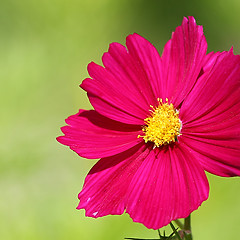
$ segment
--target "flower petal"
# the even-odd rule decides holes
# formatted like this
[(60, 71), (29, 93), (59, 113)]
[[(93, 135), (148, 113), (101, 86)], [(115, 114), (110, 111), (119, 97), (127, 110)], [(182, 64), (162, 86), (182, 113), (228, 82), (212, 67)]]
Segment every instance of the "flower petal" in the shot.
[[(135, 59), (139, 62), (140, 67), (142, 71), (141, 75), (146, 76), (146, 81), (140, 83), (142, 84), (140, 85), (145, 84), (144, 89), (149, 89), (150, 85), (156, 99), (161, 97), (163, 93), (162, 86), (162, 84), (164, 81), (161, 76), (162, 72), (161, 58), (156, 48), (147, 40), (139, 35), (135, 33), (133, 34), (128, 36), (126, 40), (126, 45), (129, 51), (129, 54)], [(154, 105), (154, 103), (150, 104)]]
[(82, 209), (83, 207), (86, 211), (86, 216), (95, 217), (95, 218), (111, 214), (118, 215), (123, 213), (126, 206), (126, 193), (128, 189), (132, 177), (135, 173), (146, 157), (148, 155), (149, 151), (144, 144), (140, 144), (140, 146), (136, 146), (129, 150), (120, 154), (110, 157), (99, 160), (86, 177), (83, 189), (78, 196), (80, 201), (77, 209)]
[(202, 74), (200, 73), (202, 75), (204, 73), (210, 71), (208, 70), (212, 70), (211, 69), (214, 64), (216, 60), (222, 53), (223, 52), (211, 52), (207, 54), (204, 59), (203, 62)]
[(208, 194), (209, 188), (206, 176), (201, 166), (191, 154), (184, 148), (178, 144), (173, 145), (175, 146), (170, 146), (165, 149), (153, 151), (149, 154), (134, 176), (129, 187), (127, 199), (127, 211), (135, 222), (140, 222), (149, 228), (158, 229), (168, 224), (173, 220), (187, 217), (189, 214), (200, 206), (202, 202), (208, 198)]
[[(184, 124), (189, 126), (204, 125), (208, 124), (208, 121), (218, 121), (219, 119), (226, 120), (231, 116), (239, 112), (238, 108), (239, 104), (240, 86), (240, 56), (234, 56), (231, 49), (229, 52), (225, 52), (219, 55), (216, 60), (212, 65), (212, 67), (201, 76), (189, 95), (184, 101), (181, 108), (180, 113), (180, 117)], [(234, 108), (234, 112), (232, 115), (231, 113)]]
[(165, 46), (163, 52), (162, 59), (163, 79), (165, 80), (164, 89), (165, 87), (162, 97), (164, 99), (168, 97), (177, 109), (184, 99), (189, 93), (195, 84), (202, 68), (203, 61), (205, 57), (207, 48), (207, 44), (204, 36), (202, 26), (198, 26), (195, 21), (194, 17), (189, 17), (189, 21), (187, 18), (184, 18), (181, 26), (177, 27), (171, 38)]
[[(91, 103), (96, 110), (103, 115), (118, 121), (131, 124), (143, 124), (143, 120), (148, 114), (150, 105), (155, 104), (157, 101), (144, 69), (136, 56), (129, 53), (125, 47), (117, 43), (112, 43), (109, 48), (108, 52), (104, 54), (102, 59), (105, 68), (91, 62), (88, 67), (88, 71), (92, 79), (85, 79), (81, 85), (82, 88), (87, 91)], [(141, 41), (140, 38), (136, 41)], [(150, 51), (147, 48), (146, 51)]]
[(240, 92), (240, 56), (235, 56), (231, 49), (230, 51), (221, 53), (212, 63), (208, 70), (200, 78), (192, 91), (182, 105), (180, 112), (180, 117), (183, 123), (182, 134), (182, 141), (191, 148), (195, 152), (195, 156), (206, 170), (214, 174), (227, 177), (240, 175), (240, 151), (239, 147), (240, 141), (240, 104), (239, 100)]
[(240, 143), (240, 128), (239, 126), (234, 129), (225, 129), (221, 131), (212, 132), (208, 133), (183, 133), (183, 137), (181, 138), (181, 142), (186, 144), (191, 151), (195, 156), (205, 170), (216, 175), (225, 177), (240, 176), (240, 151), (239, 147)]
[(125, 124), (117, 122), (113, 120), (107, 118), (92, 110), (90, 111), (80, 110), (78, 114), (70, 116), (65, 122), (70, 125), (62, 128), (62, 132), (66, 135), (58, 138), (59, 142), (70, 147), (74, 151), (83, 157), (90, 158), (97, 158), (111, 156), (126, 150), (138, 144), (142, 140), (138, 138), (138, 135), (142, 133), (140, 126), (130, 125)]

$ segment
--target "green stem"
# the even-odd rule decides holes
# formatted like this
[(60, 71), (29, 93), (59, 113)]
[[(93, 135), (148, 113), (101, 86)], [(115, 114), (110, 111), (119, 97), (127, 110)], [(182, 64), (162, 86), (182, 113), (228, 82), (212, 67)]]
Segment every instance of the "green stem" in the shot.
[(189, 215), (188, 217), (184, 219), (184, 232), (183, 230), (184, 236), (186, 238), (183, 238), (187, 240), (191, 240), (193, 239), (191, 229), (191, 216)]
[(188, 216), (188, 217), (184, 219), (184, 230), (188, 230), (191, 231), (191, 215)]
[(178, 226), (180, 229), (184, 229), (184, 226), (182, 222), (178, 219), (173, 221), (178, 225)]

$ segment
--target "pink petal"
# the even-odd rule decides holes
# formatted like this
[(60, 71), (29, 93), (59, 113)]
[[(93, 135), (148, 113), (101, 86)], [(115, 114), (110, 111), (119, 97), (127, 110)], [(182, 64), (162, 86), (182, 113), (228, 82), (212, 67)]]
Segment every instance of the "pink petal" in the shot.
[(202, 73), (209, 72), (207, 71), (211, 70), (212, 66), (214, 65), (216, 60), (222, 53), (220, 52), (211, 52), (207, 54), (204, 59), (202, 64), (203, 66)]
[[(214, 121), (221, 119), (225, 119), (232, 115), (236, 115), (235, 113), (238, 113), (238, 109), (240, 90), (240, 56), (234, 56), (232, 51), (222, 53), (212, 65), (212, 68), (201, 76), (198, 81), (189, 95), (185, 100), (181, 108), (180, 115), (182, 121), (186, 124), (193, 125), (195, 126), (211, 119)], [(234, 114), (230, 114), (233, 110), (234, 108)]]
[(142, 134), (141, 127), (133, 125), (129, 125), (122, 123), (117, 122), (113, 120), (107, 118), (92, 110), (90, 111), (80, 110), (78, 114), (70, 116), (65, 122), (69, 125), (62, 128), (62, 131), (65, 135), (58, 138), (58, 141), (63, 144), (68, 146), (82, 157), (91, 158), (97, 158), (111, 156), (124, 151), (138, 144), (142, 140), (136, 137), (140, 134)]
[(183, 133), (183, 137), (181, 138), (181, 142), (186, 144), (195, 157), (201, 164), (203, 168), (207, 171), (217, 175), (225, 177), (240, 176), (240, 151), (239, 147), (240, 141), (240, 126), (237, 127), (237, 132), (233, 132), (232, 129), (225, 129), (221, 131), (212, 132), (198, 133)]
[(180, 117), (183, 122), (182, 137), (182, 141), (194, 151), (196, 157), (202, 165), (204, 169), (216, 175), (228, 177), (240, 175), (240, 151), (239, 147), (240, 141), (240, 104), (239, 100), (240, 92), (240, 56), (234, 56), (231, 49), (229, 52), (222, 53), (209, 65), (208, 69), (200, 78), (192, 91), (182, 105), (180, 112)]
[(141, 146), (137, 146), (123, 153), (110, 157), (101, 159), (91, 170), (87, 176), (82, 190), (79, 195), (80, 202), (77, 208), (80, 209), (84, 208), (86, 211), (86, 216), (93, 217), (99, 217), (111, 214), (118, 215), (123, 213), (126, 206), (126, 192), (128, 191), (129, 183), (133, 176), (148, 154), (149, 152), (145, 145), (141, 144)]
[(195, 84), (202, 68), (206, 53), (207, 48), (207, 44), (204, 36), (202, 26), (198, 26), (195, 21), (194, 17), (189, 17), (189, 21), (187, 18), (184, 18), (181, 26), (177, 27), (175, 31), (172, 35), (171, 39), (166, 45), (162, 57), (162, 67), (163, 71), (162, 75), (165, 82), (164, 87), (164, 91), (162, 97), (164, 99), (168, 97), (177, 109), (184, 99), (189, 93)]
[[(149, 79), (145, 75), (144, 69), (139, 62), (138, 58), (130, 53), (125, 47), (118, 43), (112, 43), (109, 48), (109, 51), (103, 55), (102, 61), (106, 69), (113, 74), (117, 81), (121, 83), (121, 85), (127, 86), (130, 90), (130, 94), (138, 94), (134, 97), (140, 97), (140, 99), (137, 98), (140, 104), (146, 104), (147, 108), (151, 104), (154, 98), (153, 90), (149, 84)], [(138, 38), (139, 44), (141, 44), (141, 40)], [(146, 48), (145, 51), (149, 51)]]
[(134, 176), (130, 184), (127, 199), (127, 211), (135, 222), (140, 222), (149, 228), (158, 229), (170, 223), (170, 221), (180, 218), (185, 218), (193, 211), (199, 207), (203, 201), (207, 199), (209, 188), (206, 176), (202, 168), (191, 153), (177, 143), (173, 147), (169, 146), (159, 152), (157, 148), (148, 155)]
[(151, 94), (150, 85), (156, 99), (162, 96), (163, 92), (162, 87), (164, 80), (161, 75), (162, 73), (161, 58), (156, 48), (148, 41), (146, 39), (135, 33), (136, 34), (130, 35), (128, 36), (126, 40), (126, 44), (128, 48), (129, 52), (130, 55), (139, 62), (140, 67), (142, 71), (142, 75), (147, 77), (143, 79), (147, 80), (146, 81), (142, 81), (141, 84), (142, 86), (144, 83), (144, 91), (148, 90), (150, 95)]
[(81, 85), (84, 90), (88, 92), (89, 98), (91, 103), (96, 110), (103, 115), (118, 121), (131, 124), (143, 124), (143, 120), (149, 113), (149, 109), (150, 105), (156, 103), (156, 98), (143, 68), (136, 56), (130, 55), (126, 48), (120, 44), (116, 43), (112, 43), (109, 48), (109, 51), (103, 55), (103, 63), (105, 68), (93, 63), (89, 63), (88, 70), (92, 79), (85, 79)]
[[(140, 125), (144, 125), (144, 120), (149, 113), (145, 112), (141, 118), (136, 116), (136, 110), (129, 105), (125, 105), (129, 107), (125, 107), (126, 108), (125, 110), (123, 105), (122, 104), (122, 108), (119, 107), (109, 103), (108, 101), (103, 100), (96, 95), (88, 94), (88, 97), (91, 103), (97, 112), (101, 113), (101, 115), (105, 116), (110, 119), (123, 123), (136, 125), (136, 124)], [(126, 110), (128, 109), (127, 108), (131, 110), (127, 111)], [(114, 97), (114, 92), (113, 95)]]
[(134, 221), (142, 223), (149, 228), (158, 229), (167, 224), (174, 219), (186, 217), (193, 211), (199, 207), (203, 201), (208, 198), (208, 181), (202, 168), (189, 153), (186, 149), (176, 144), (172, 150), (171, 147), (160, 150), (156, 149), (151, 151), (143, 144), (115, 156), (101, 159), (92, 169), (86, 178), (83, 189), (79, 195), (80, 202), (77, 208), (80, 209), (84, 208), (87, 216), (96, 218), (111, 214), (118, 215), (123, 213), (125, 209), (130, 215)]

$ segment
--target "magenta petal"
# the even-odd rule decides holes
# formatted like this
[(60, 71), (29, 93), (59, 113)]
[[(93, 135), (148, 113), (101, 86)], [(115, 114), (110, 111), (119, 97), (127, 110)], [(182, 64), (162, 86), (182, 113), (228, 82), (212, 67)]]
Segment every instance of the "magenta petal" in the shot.
[(204, 73), (199, 79), (192, 91), (183, 103), (180, 112), (180, 117), (183, 122), (182, 135), (182, 141), (194, 152), (197, 159), (201, 163), (205, 170), (217, 175), (227, 177), (240, 175), (240, 151), (239, 147), (240, 141), (240, 104), (239, 100), (240, 92), (240, 56), (235, 56), (231, 50), (228, 52), (218, 53), (217, 59), (212, 58), (213, 61), (208, 61), (208, 66)]
[(211, 52), (207, 54), (204, 59), (202, 65), (203, 65), (202, 74), (209, 71), (210, 69), (211, 71), (211, 69), (215, 63), (217, 58), (223, 53), (220, 52)]
[(169, 98), (177, 109), (181, 103), (191, 90), (196, 82), (202, 68), (204, 59), (206, 54), (207, 44), (203, 32), (202, 26), (198, 26), (195, 21), (194, 17), (189, 17), (189, 21), (187, 18), (184, 18), (181, 26), (177, 27), (175, 31), (172, 36), (171, 40), (166, 44), (162, 57), (162, 67), (163, 71), (162, 75), (165, 82), (164, 86), (165, 88), (163, 93), (162, 98)]
[[(81, 86), (84, 90), (88, 92), (88, 96), (91, 103), (95, 109), (101, 114), (107, 117), (117, 121), (129, 124), (143, 124), (143, 120), (147, 113), (147, 106), (145, 110), (141, 107), (145, 105), (143, 103), (141, 106), (141, 102), (133, 98), (138, 97), (130, 94), (123, 86), (119, 86), (119, 83), (117, 84), (113, 77), (109, 77), (110, 74), (106, 71), (106, 69), (96, 64), (92, 63), (88, 65), (89, 72), (96, 78), (92, 79), (86, 79), (82, 82)], [(108, 83), (105, 82), (108, 81)]]
[(136, 137), (142, 133), (140, 126), (129, 125), (122, 123), (117, 122), (107, 118), (92, 110), (90, 111), (80, 110), (78, 114), (73, 115), (69, 117), (65, 122), (69, 125), (62, 128), (62, 131), (65, 135), (58, 138), (58, 141), (63, 144), (68, 146), (82, 157), (91, 158), (97, 158), (111, 156), (126, 150), (138, 144), (142, 140)]
[(203, 201), (207, 199), (209, 190), (208, 182), (205, 174), (201, 166), (190, 152), (181, 146), (177, 144), (173, 148), (167, 147), (168, 150), (157, 151), (152, 151), (147, 157), (134, 176), (129, 187), (127, 199), (127, 211), (134, 221), (143, 223), (148, 228), (158, 229), (168, 224), (173, 220), (186, 217), (193, 211), (199, 207)]
[(87, 176), (82, 190), (79, 195), (80, 202), (77, 208), (80, 209), (84, 208), (86, 211), (86, 216), (93, 217), (99, 217), (104, 216), (109, 214), (113, 214), (118, 215), (123, 213), (126, 206), (126, 194), (128, 190), (130, 182), (133, 176), (148, 154), (149, 150), (142, 144), (141, 147), (137, 146), (127, 151), (112, 157), (104, 158), (98, 161), (97, 163), (91, 170)]
[(221, 132), (218, 136), (216, 132), (215, 135), (210, 133), (209, 134), (205, 133), (201, 134), (186, 134), (182, 137), (181, 142), (186, 144), (191, 152), (194, 153), (196, 158), (205, 170), (216, 175), (225, 177), (240, 176), (240, 151), (239, 147), (240, 141), (239, 136), (240, 132), (238, 128), (238, 137), (236, 138), (234, 134), (231, 136), (229, 131), (225, 129), (225, 134), (221, 135)]
[(188, 124), (188, 126), (205, 125), (209, 124), (208, 120), (213, 121), (226, 120), (239, 113), (239, 107), (240, 85), (239, 77), (240, 75), (240, 56), (234, 56), (231, 50), (230, 52), (225, 52), (221, 54), (217, 57), (215, 62), (213, 62), (211, 68), (202, 75), (198, 80), (196, 84), (189, 95), (184, 101), (181, 108), (180, 113), (180, 117), (184, 124)]
[[(146, 70), (149, 66), (148, 65), (144, 66), (139, 61), (138, 57), (133, 54), (130, 54), (125, 47), (117, 43), (112, 43), (109, 48), (108, 52), (104, 54), (102, 59), (105, 67), (102, 67), (94, 63), (90, 63), (88, 67), (88, 71), (92, 79), (88, 79), (84, 80), (81, 86), (88, 94), (91, 103), (98, 112), (105, 116), (118, 121), (130, 124), (143, 124), (143, 120), (148, 114), (150, 105), (155, 104), (157, 100), (154, 91), (149, 83), (150, 79), (146, 75)], [(156, 59), (156, 51), (152, 50), (154, 48), (151, 44), (151, 49), (145, 49), (147, 55), (149, 50), (153, 52)], [(135, 43), (139, 41), (142, 45), (142, 39), (138, 38)], [(150, 68), (148, 72), (153, 71)]]
[(144, 145), (139, 145), (123, 153), (110, 157), (101, 159), (91, 170), (87, 176), (82, 190), (79, 195), (80, 202), (77, 208), (86, 210), (86, 216), (93, 217), (100, 217), (111, 214), (118, 215), (123, 213), (125, 209), (130, 215), (134, 221), (142, 223), (149, 228), (158, 229), (167, 224), (174, 219), (186, 217), (201, 205), (202, 201), (206, 200), (208, 196), (208, 181), (202, 168), (186, 150), (175, 145), (174, 149), (167, 151), (151, 151)]
[[(139, 62), (140, 67), (143, 76), (146, 76), (145, 81), (141, 81), (141, 85), (145, 84), (144, 85), (144, 91), (149, 91), (149, 94), (152, 94), (151, 91), (154, 93), (155, 99), (156, 99), (162, 96), (162, 91), (163, 93), (162, 86), (163, 80), (161, 75), (162, 73), (161, 58), (156, 48), (148, 41), (146, 39), (135, 33), (136, 34), (130, 35), (128, 36), (126, 42), (129, 52), (130, 55)], [(148, 89), (151, 87), (152, 90)]]

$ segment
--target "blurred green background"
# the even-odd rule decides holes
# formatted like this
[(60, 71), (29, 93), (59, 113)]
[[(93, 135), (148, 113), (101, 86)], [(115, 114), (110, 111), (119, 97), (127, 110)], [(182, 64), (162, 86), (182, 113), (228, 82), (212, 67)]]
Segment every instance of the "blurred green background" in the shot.
[[(125, 214), (121, 216), (109, 216), (98, 219), (84, 218), (84, 211), (74, 210), (78, 203), (77, 195), (81, 188), (86, 174), (95, 161), (83, 159), (56, 141), (55, 137), (61, 135), (60, 129), (66, 117), (77, 112), (79, 108), (90, 108), (86, 95), (78, 86), (87, 75), (86, 66), (91, 60), (101, 64), (101, 56), (108, 48), (109, 43), (116, 41), (124, 44), (126, 35), (136, 32), (145, 37), (155, 45), (160, 52), (176, 27), (181, 24), (183, 16), (193, 15), (199, 24), (203, 25), (210, 51), (227, 50), (233, 45), (236, 53), (240, 54), (240, 16), (239, 18), (240, 2), (236, 0), (175, 1), (171, 0), (86, 0), (82, 1), (72, 0), (21, 0), (1, 0), (0, 5), (0, 75), (1, 79), (0, 96), (1, 115), (0, 122), (1, 129), (0, 160), (0, 239), (6, 240), (13, 239), (26, 240), (55, 239), (108, 240), (113, 239), (118, 240), (128, 237), (157, 238), (157, 232), (147, 229), (140, 224), (134, 222)], [(210, 198), (193, 215), (192, 227), (195, 240), (218, 239), (236, 239), (240, 217), (240, 207), (239, 178), (221, 178), (208, 174), (210, 185)]]

